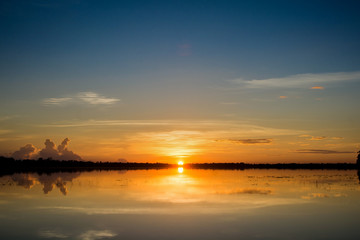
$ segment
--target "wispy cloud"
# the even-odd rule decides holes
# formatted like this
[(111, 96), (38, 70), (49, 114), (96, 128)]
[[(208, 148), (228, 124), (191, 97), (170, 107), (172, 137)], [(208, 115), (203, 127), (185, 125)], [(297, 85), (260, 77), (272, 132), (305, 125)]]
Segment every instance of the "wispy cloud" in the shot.
[(68, 102), (69, 102), (74, 98), (70, 98), (66, 97), (68, 98), (48, 98), (43, 100), (43, 103), (47, 105), (58, 105)]
[(87, 103), (95, 105), (98, 104), (112, 104), (117, 102), (121, 100), (119, 99), (113, 98), (109, 98), (105, 97), (93, 92), (80, 92), (77, 96), (78, 98)]
[(97, 105), (107, 105), (116, 103), (122, 100), (119, 99), (106, 97), (94, 92), (80, 92), (72, 96), (67, 97), (51, 98), (47, 98), (42, 100), (43, 104), (48, 105), (62, 105), (70, 103), (75, 103)]
[(295, 153), (299, 153), (316, 154), (340, 154), (353, 153), (355, 152), (343, 151), (330, 150), (310, 149), (300, 149), (295, 151), (297, 152)]
[(345, 138), (343, 137), (332, 137), (329, 139), (336, 140), (343, 140)]
[(238, 105), (241, 103), (237, 102), (222, 102), (219, 104), (224, 105)]
[(318, 90), (322, 90), (326, 89), (322, 86), (314, 86), (309, 89)]
[(253, 80), (237, 79), (231, 80), (231, 82), (239, 84), (246, 88), (251, 88), (255, 89), (259, 88), (302, 88), (321, 89), (325, 88), (317, 84), (324, 83), (328, 83), (341, 81), (360, 80), (360, 71), (356, 72), (345, 72), (327, 73), (311, 74), (313, 73), (292, 75), (285, 77), (278, 78), (260, 79), (251, 79)]
[(268, 144), (272, 143), (273, 140), (271, 139), (219, 139), (214, 141), (221, 142), (227, 142), (235, 144), (249, 145), (262, 144)]
[(226, 191), (215, 192), (218, 194), (234, 195), (237, 194), (255, 194), (268, 195), (272, 193), (272, 190), (268, 189), (250, 188), (245, 188), (241, 189), (237, 189)]
[(18, 116), (0, 116), (0, 121), (4, 121), (12, 119)]
[(317, 141), (326, 139), (326, 136), (312, 136), (309, 140)]
[[(244, 134), (253, 135), (271, 136), (288, 135), (299, 135), (304, 133), (304, 131), (300, 130), (280, 128), (274, 128), (251, 124), (247, 122), (237, 121), (233, 121), (209, 120), (205, 121), (199, 120), (97, 120), (91, 119), (93, 120), (77, 121), (72, 121), (60, 122), (47, 125), (42, 125), (39, 127), (54, 127), (58, 128), (69, 127), (77, 127), (100, 126), (106, 126), (110, 127), (117, 126), (150, 126), (148, 127), (155, 126), (173, 127), (173, 128), (186, 130), (187, 129), (195, 129), (198, 131), (204, 130), (211, 131), (222, 131), (231, 132), (233, 134), (240, 132)], [(228, 129), (232, 129), (231, 131)]]
[(341, 137), (335, 137), (319, 136), (303, 135), (298, 136), (301, 138), (306, 138), (306, 140), (314, 141), (329, 140), (341, 140), (345, 138)]
[(109, 230), (90, 230), (84, 233), (79, 236), (79, 239), (84, 240), (93, 240), (106, 238), (113, 237), (117, 236), (117, 234)]
[(0, 129), (0, 136), (2, 134), (6, 134), (12, 132), (12, 130), (2, 129)]
[(51, 230), (41, 230), (43, 231), (39, 231), (38, 235), (42, 238), (53, 238), (64, 239), (70, 237), (66, 235), (57, 231)]

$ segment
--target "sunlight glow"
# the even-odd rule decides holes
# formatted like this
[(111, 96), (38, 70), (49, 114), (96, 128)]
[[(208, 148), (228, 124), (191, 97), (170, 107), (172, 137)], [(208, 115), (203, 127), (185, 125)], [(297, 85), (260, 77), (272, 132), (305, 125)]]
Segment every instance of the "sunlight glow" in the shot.
[(183, 173), (184, 170), (183, 167), (179, 167), (178, 169), (178, 173)]
[(184, 164), (183, 161), (178, 161), (178, 165), (181, 166)]

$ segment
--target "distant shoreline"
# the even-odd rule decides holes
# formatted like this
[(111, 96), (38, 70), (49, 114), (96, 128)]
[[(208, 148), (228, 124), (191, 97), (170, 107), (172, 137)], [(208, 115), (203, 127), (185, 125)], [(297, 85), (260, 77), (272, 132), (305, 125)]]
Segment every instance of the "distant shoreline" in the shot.
[(354, 163), (297, 163), (253, 164), (241, 162), (235, 163), (189, 163), (179, 167), (177, 164), (161, 163), (144, 163), (128, 162), (124, 163), (118, 162), (101, 162), (79, 161), (66, 161), (46, 159), (32, 160), (16, 160), (12, 158), (0, 157), (0, 175), (6, 175), (15, 173), (36, 172), (41, 173), (64, 172), (90, 171), (101, 170), (135, 170), (166, 169), (181, 167), (188, 169), (198, 169), (221, 170), (234, 170), (257, 169), (285, 169), (294, 170), (298, 169), (319, 170), (358, 170), (359, 166)]

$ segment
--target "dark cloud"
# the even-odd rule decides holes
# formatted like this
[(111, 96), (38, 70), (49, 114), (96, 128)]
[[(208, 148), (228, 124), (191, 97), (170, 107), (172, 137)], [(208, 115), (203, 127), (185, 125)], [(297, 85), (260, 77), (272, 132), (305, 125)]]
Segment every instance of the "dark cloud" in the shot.
[(45, 148), (42, 149), (39, 153), (39, 157), (46, 159), (49, 158), (55, 159), (59, 159), (59, 155), (60, 156), (56, 148), (56, 147), (55, 143), (50, 140), (51, 139), (46, 139), (45, 143)]
[(68, 151), (68, 147), (70, 140), (69, 138), (65, 138), (62, 142), (57, 148), (56, 145), (51, 139), (46, 139), (45, 143), (45, 147), (42, 149), (37, 153), (37, 148), (31, 144), (28, 144), (16, 151), (10, 156), (14, 158), (15, 159), (34, 159), (41, 158), (46, 159), (50, 158), (54, 160), (83, 160), (80, 156), (69, 150)]
[(272, 143), (273, 140), (271, 139), (220, 139), (215, 141), (220, 142), (227, 142), (235, 144), (251, 145), (260, 144), (268, 144)]
[(58, 151), (61, 152), (67, 148), (68, 144), (70, 141), (68, 138), (65, 138), (62, 142), (58, 147)]
[(62, 160), (81, 160), (81, 157), (78, 155), (67, 149), (68, 143), (71, 141), (67, 138), (65, 139), (64, 139), (62, 143), (58, 146), (58, 151), (60, 155)]
[(28, 144), (23, 147), (22, 147), (17, 151), (14, 152), (11, 156), (12, 158), (17, 159), (30, 159), (32, 156), (36, 151), (36, 147), (31, 144)]
[(328, 150), (312, 149), (300, 149), (295, 151), (298, 153), (302, 153), (319, 154), (342, 154), (349, 153), (353, 153), (355, 152), (343, 151)]
[(81, 157), (78, 155), (69, 150), (68, 149), (68, 145), (70, 141), (68, 138), (65, 138), (60, 145), (59, 145), (56, 150), (56, 146), (54, 142), (49, 139), (46, 139), (45, 143), (45, 148), (40, 151), (38, 156), (45, 159), (50, 158), (56, 160), (81, 160)]

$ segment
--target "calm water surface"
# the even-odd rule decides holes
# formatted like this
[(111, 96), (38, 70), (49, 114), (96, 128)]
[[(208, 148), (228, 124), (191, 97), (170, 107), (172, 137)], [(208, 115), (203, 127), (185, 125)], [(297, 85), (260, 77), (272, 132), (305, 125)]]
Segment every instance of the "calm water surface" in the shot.
[(170, 169), (162, 170), (114, 171), (43, 174), (18, 174), (0, 177), (0, 239), (81, 239), (85, 240), (108, 239), (278, 239), (360, 239), (359, 219), (360, 215), (360, 187), (357, 171), (309, 170), (246, 170), (242, 171), (220, 170), (209, 170)]

